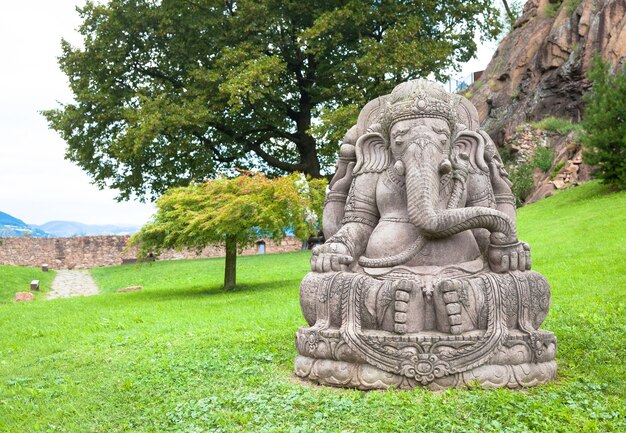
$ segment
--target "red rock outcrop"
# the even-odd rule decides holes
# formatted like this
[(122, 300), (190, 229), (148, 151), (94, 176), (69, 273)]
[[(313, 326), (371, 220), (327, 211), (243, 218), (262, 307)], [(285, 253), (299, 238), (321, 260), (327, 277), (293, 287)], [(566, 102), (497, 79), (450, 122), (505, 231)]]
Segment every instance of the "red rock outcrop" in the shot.
[(498, 145), (502, 145), (520, 123), (542, 119), (547, 116), (561, 117), (576, 121), (581, 120), (583, 108), (582, 95), (590, 86), (586, 76), (592, 58), (598, 53), (613, 65), (614, 70), (620, 70), (626, 61), (626, 0), (565, 0), (561, 2), (553, 0), (530, 0), (525, 4), (523, 14), (516, 23), (512, 32), (504, 38), (481, 78), (469, 89), (471, 101), (478, 109), (483, 126)]
[(511, 157), (515, 160), (514, 164), (527, 164), (532, 162), (540, 147), (549, 149), (553, 156), (551, 166), (543, 170), (539, 168), (534, 169), (533, 178), (534, 188), (527, 196), (521, 197), (525, 204), (532, 203), (552, 194), (557, 190), (568, 189), (590, 180), (590, 167), (583, 163), (581, 147), (578, 142), (575, 131), (562, 135), (540, 129), (536, 126), (528, 124), (521, 124), (516, 129), (514, 133), (505, 141), (504, 146), (511, 150)]

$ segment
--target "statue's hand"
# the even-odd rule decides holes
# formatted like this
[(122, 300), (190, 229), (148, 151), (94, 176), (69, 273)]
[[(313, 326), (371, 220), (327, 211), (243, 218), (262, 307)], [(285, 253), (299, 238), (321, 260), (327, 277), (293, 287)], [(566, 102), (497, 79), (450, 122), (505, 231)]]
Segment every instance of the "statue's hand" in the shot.
[(529, 244), (519, 241), (511, 244), (497, 245), (491, 243), (488, 250), (488, 260), (491, 270), (498, 273), (502, 273), (510, 271), (519, 270), (523, 271), (531, 269), (530, 249)]
[(354, 258), (350, 255), (346, 246), (340, 243), (330, 242), (313, 248), (310, 262), (312, 271), (315, 272), (324, 272), (343, 271), (347, 270), (349, 264), (353, 262)]

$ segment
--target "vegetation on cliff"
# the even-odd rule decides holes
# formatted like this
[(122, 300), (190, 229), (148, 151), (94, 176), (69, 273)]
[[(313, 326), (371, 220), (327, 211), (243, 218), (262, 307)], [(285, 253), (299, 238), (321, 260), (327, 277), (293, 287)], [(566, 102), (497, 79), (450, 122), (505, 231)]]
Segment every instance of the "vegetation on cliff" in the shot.
[(483, 126), (499, 147), (512, 136), (519, 124), (541, 120), (549, 116), (580, 122), (584, 114), (583, 94), (590, 88), (588, 73), (594, 56), (599, 55), (611, 64), (612, 70), (618, 70), (626, 61), (626, 2), (619, 0), (596, 1), (592, 0), (567, 0), (563, 1), (529, 0), (525, 2), (522, 16), (516, 21), (511, 32), (504, 38), (482, 76), (469, 90), (471, 94), (470, 100), (476, 106)]

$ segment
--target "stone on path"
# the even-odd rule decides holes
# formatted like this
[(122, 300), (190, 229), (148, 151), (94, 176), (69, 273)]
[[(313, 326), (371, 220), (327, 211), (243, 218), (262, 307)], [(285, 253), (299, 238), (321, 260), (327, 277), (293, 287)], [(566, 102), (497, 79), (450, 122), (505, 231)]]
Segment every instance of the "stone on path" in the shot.
[(29, 302), (34, 300), (34, 294), (33, 294), (29, 292), (17, 292), (15, 295), (15, 301), (18, 302)]
[(117, 293), (121, 293), (128, 292), (143, 290), (143, 286), (128, 286), (130, 287), (121, 288), (116, 290)]
[(55, 278), (52, 283), (52, 290), (47, 294), (47, 299), (65, 298), (79, 296), (89, 296), (98, 294), (99, 290), (96, 284), (88, 270), (80, 269), (82, 270), (58, 270)]

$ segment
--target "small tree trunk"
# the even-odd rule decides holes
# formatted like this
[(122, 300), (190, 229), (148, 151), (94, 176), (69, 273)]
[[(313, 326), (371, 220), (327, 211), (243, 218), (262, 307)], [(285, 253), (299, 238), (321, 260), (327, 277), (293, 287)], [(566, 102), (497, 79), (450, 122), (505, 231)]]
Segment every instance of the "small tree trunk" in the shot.
[(508, 18), (508, 19), (511, 24), (512, 27), (515, 22), (515, 17), (510, 8), (507, 1), (505, 0), (503, 0), (503, 4), (505, 8)]
[(228, 291), (234, 289), (236, 284), (236, 269), (237, 249), (236, 238), (233, 236), (227, 236), (226, 241), (225, 271), (224, 278), (224, 289)]

